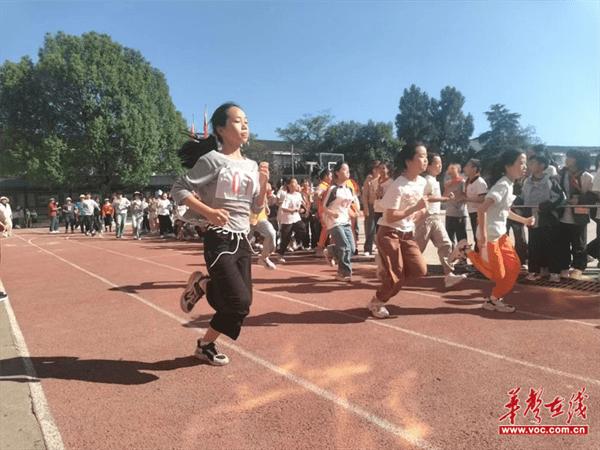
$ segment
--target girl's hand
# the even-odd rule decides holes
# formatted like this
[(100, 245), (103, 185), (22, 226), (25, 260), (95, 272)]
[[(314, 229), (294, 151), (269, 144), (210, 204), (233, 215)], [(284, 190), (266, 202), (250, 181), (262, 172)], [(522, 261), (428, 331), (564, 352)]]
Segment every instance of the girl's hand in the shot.
[(527, 218), (524, 224), (529, 227), (533, 227), (535, 224), (535, 218), (536, 217), (532, 216), (528, 218)]
[(270, 174), (269, 171), (269, 163), (267, 162), (261, 162), (259, 165), (259, 182), (260, 186), (265, 188), (266, 191), (266, 189)]
[(455, 194), (452, 192), (450, 192), (447, 197), (449, 201), (450, 200), (453, 200), (455, 198)]
[(427, 199), (424, 197), (422, 197), (414, 207), (413, 207), (415, 211), (419, 211), (419, 210), (427, 208)]
[(229, 212), (224, 209), (212, 209), (207, 215), (207, 220), (212, 224), (218, 226), (225, 226), (229, 221)]

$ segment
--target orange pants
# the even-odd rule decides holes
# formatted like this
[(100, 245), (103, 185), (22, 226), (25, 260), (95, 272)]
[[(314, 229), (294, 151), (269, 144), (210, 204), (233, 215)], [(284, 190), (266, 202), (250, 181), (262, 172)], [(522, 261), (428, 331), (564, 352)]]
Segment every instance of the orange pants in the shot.
[(495, 283), (495, 285), (492, 290), (492, 295), (498, 299), (502, 298), (510, 292), (515, 284), (520, 272), (521, 264), (520, 260), (516, 252), (507, 235), (504, 235), (496, 241), (487, 243), (488, 260), (486, 261), (482, 258), (481, 251), (477, 252), (473, 251), (467, 252), (467, 256), (476, 268), (489, 279)]

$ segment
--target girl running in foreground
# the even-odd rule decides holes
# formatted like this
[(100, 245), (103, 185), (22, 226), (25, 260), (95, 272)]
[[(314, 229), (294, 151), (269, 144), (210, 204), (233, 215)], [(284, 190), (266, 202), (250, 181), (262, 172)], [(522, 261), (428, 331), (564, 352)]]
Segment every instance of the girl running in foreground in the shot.
[[(525, 218), (509, 210), (515, 198), (513, 194), (513, 185), (515, 180), (525, 176), (527, 167), (525, 154), (516, 150), (508, 150), (499, 157), (497, 172), (504, 174), (486, 194), (484, 202), (478, 209), (478, 222), (477, 239), (479, 251), (466, 251), (466, 255), (477, 269), (489, 279), (495, 283), (490, 296), (481, 307), (487, 310), (506, 312), (514, 312), (516, 307), (504, 303), (503, 299), (512, 289), (518, 277), (521, 266), (521, 262), (507, 235), (507, 218), (528, 226), (533, 226), (535, 222), (535, 217)], [(457, 245), (463, 253), (468, 247), (466, 241), (462, 241)]]
[(381, 207), (384, 211), (382, 218), (378, 220), (379, 227), (376, 237), (376, 242), (380, 257), (381, 265), (381, 285), (377, 290), (375, 295), (367, 306), (373, 316), (380, 319), (387, 318), (390, 314), (384, 304), (399, 292), (407, 277), (424, 277), (427, 272), (427, 266), (414, 237), (415, 223), (426, 211), (427, 201), (424, 195), (426, 184), (425, 179), (418, 175), (427, 169), (427, 149), (422, 143), (418, 142), (404, 147), (398, 156), (398, 167), (403, 173), (389, 187), (380, 203)]
[(251, 265), (252, 251), (247, 239), (250, 212), (260, 213), (264, 206), (269, 175), (268, 163), (257, 163), (244, 157), (241, 152), (241, 146), (249, 140), (248, 120), (243, 110), (234, 103), (225, 103), (215, 110), (211, 118), (211, 125), (216, 141), (211, 139), (214, 149), (200, 157), (190, 171), (175, 182), (171, 192), (176, 202), (188, 206), (192, 212), (202, 216), (207, 227), (204, 237), (204, 255), (209, 275), (199, 271), (192, 273), (180, 300), (181, 308), (188, 313), (205, 294), (208, 302), (216, 311), (205, 334), (198, 342), (195, 356), (213, 365), (226, 365), (230, 360), (216, 349), (215, 341), (222, 333), (234, 340), (238, 338), (244, 318), (249, 314), (249, 308), (252, 300)]

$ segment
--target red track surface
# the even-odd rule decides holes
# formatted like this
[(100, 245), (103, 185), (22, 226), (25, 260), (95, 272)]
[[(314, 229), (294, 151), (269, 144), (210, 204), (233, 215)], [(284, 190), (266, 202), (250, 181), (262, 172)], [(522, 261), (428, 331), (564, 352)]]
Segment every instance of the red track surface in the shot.
[[(352, 287), (333, 280), (333, 270), (312, 258), (293, 260), (272, 273), (254, 264), (254, 304), (238, 342), (220, 338), (222, 350), (230, 356), (231, 365), (220, 368), (203, 365), (190, 356), (200, 331), (207, 325), (212, 309), (202, 301), (188, 317), (179, 310), (178, 298), (190, 272), (204, 266), (199, 243), (104, 239), (22, 232), (3, 242), (3, 279), (53, 415), (67, 449), (342, 448), (600, 448), (600, 302), (597, 295), (519, 286), (509, 300), (519, 308), (515, 314), (492, 313), (480, 309), (482, 281), (469, 281), (451, 291), (442, 290), (440, 278), (430, 277), (408, 288), (391, 301), (392, 318), (382, 321), (369, 319), (365, 306), (376, 288), (372, 267), (355, 265), (355, 282)], [(558, 396), (568, 398), (580, 388), (586, 387), (587, 420), (573, 418), (573, 425), (590, 425), (589, 436), (498, 436), (499, 417), (507, 412), (508, 390), (521, 386), (517, 424), (534, 425), (531, 414), (523, 418), (529, 389), (542, 387), (545, 404)], [(566, 414), (553, 419), (542, 406), (542, 425), (564, 425)]]

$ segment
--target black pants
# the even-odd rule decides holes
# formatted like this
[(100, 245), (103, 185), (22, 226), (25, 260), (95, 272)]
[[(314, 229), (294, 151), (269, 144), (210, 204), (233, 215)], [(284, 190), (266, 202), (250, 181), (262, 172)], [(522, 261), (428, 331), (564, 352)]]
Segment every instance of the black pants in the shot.
[(316, 247), (319, 238), (319, 234), (317, 234), (317, 220), (314, 214), (310, 214), (309, 216), (302, 219), (306, 231), (302, 242), (305, 249), (313, 248)]
[(473, 213), (469, 213), (470, 224), (472, 229), (474, 242), (474, 248), (475, 252), (478, 252), (479, 248), (478, 249), (477, 237), (477, 233), (478, 221), (477, 212)]
[(513, 232), (515, 244), (515, 249), (520, 260), (522, 264), (528, 264), (528, 247), (527, 240), (525, 234), (525, 226), (521, 223), (510, 220), (507, 220), (507, 235), (509, 235), (511, 229)]
[(458, 217), (446, 216), (445, 224), (447, 232), (452, 243), (455, 244), (462, 240), (467, 238), (466, 227), (466, 217)]
[(596, 223), (596, 238), (589, 243), (586, 248), (586, 253), (591, 256), (597, 259), (600, 259), (600, 219), (593, 219)]
[(158, 215), (159, 223), (160, 235), (162, 236), (168, 233), (173, 233), (173, 229), (171, 219), (169, 215)]
[(292, 232), (294, 232), (297, 240), (303, 242), (305, 238), (306, 232), (306, 228), (304, 223), (301, 220), (292, 224), (280, 224), (280, 247), (278, 251), (279, 255), (284, 255), (291, 238)]
[(560, 222), (560, 234), (558, 239), (560, 264), (561, 270), (569, 269), (572, 261), (572, 267), (584, 271), (587, 266), (586, 242), (587, 240), (587, 225), (567, 224)]
[(73, 232), (75, 227), (75, 217), (72, 215), (65, 215), (65, 232), (67, 232), (70, 226), (71, 229), (71, 232)]
[(252, 252), (248, 243), (244, 237), (237, 237), (229, 233), (221, 234), (214, 230), (208, 230), (204, 235), (204, 256), (210, 277), (207, 287), (207, 301), (216, 312), (211, 320), (210, 325), (213, 329), (235, 340), (239, 336), (244, 319), (249, 313), (252, 300), (251, 265), (251, 256)]
[(559, 257), (559, 250), (557, 243), (559, 232), (559, 226), (553, 227), (529, 228), (528, 259), (528, 272), (539, 273), (542, 267), (547, 267), (550, 273), (558, 273), (562, 270)]
[(93, 230), (94, 218), (92, 215), (85, 215), (81, 217), (83, 217), (82, 230), (83, 232), (85, 229), (85, 233), (89, 233)]

